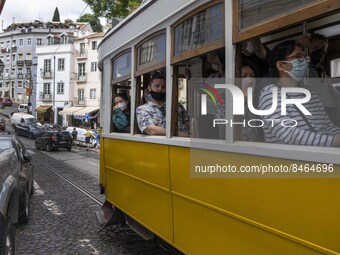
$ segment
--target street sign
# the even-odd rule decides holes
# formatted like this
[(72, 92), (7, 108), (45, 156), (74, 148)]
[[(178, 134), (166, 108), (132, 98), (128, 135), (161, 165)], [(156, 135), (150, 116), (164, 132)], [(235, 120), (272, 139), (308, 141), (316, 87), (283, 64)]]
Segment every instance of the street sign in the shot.
[(27, 104), (29, 107), (33, 105), (31, 104), (33, 103), (29, 102)]
[(89, 114), (87, 113), (85, 113), (85, 118), (88, 119), (89, 118)]

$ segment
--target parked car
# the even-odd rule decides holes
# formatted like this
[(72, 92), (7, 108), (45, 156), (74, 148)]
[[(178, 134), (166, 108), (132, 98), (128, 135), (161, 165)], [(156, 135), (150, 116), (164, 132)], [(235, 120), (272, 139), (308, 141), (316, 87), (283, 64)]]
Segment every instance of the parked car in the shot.
[(3, 97), (0, 97), (0, 103), (4, 102), (3, 101)]
[(32, 124), (20, 123), (15, 126), (15, 132), (17, 136), (25, 136), (31, 138), (29, 139), (34, 139), (39, 137), (43, 132), (43, 130), (41, 126), (37, 124)]
[(1, 131), (5, 131), (6, 125), (5, 119), (1, 117), (0, 118), (0, 129)]
[(20, 112), (16, 112), (15, 114), (14, 112), (11, 118), (11, 123), (14, 128), (17, 124), (26, 124), (30, 125), (33, 124), (37, 124), (41, 126), (42, 126), (34, 116), (26, 113)]
[(6, 106), (12, 106), (13, 103), (11, 99), (9, 98), (4, 98), (2, 104)]
[(20, 104), (18, 107), (18, 112), (23, 112), (27, 113), (29, 109), (29, 106), (26, 104)]
[[(72, 127), (68, 127), (67, 126), (66, 131), (68, 131), (71, 135), (74, 128), (76, 128), (77, 132), (78, 132), (77, 137), (76, 143), (77, 145), (86, 146), (85, 141), (85, 137), (84, 135), (86, 131), (86, 129), (77, 127)], [(90, 142), (90, 147), (95, 148), (97, 146), (96, 141), (95, 139), (91, 139)], [(93, 137), (96, 137), (96, 133), (92, 130), (90, 130), (93, 135)]]
[(56, 123), (55, 124), (45, 123), (42, 126), (43, 130), (48, 131), (62, 131), (62, 126)]
[(64, 148), (68, 150), (69, 151), (71, 151), (72, 146), (72, 142), (70, 133), (66, 131), (44, 131), (41, 136), (36, 139), (35, 144), (35, 150), (44, 149), (49, 152), (58, 148)]
[(21, 223), (26, 223), (29, 221), (31, 212), (30, 208), (31, 202), (31, 196), (34, 190), (33, 185), (34, 168), (31, 157), (27, 152), (24, 146), (18, 138), (12, 135), (0, 135), (0, 218), (0, 254), (15, 254), (15, 230), (12, 224)]

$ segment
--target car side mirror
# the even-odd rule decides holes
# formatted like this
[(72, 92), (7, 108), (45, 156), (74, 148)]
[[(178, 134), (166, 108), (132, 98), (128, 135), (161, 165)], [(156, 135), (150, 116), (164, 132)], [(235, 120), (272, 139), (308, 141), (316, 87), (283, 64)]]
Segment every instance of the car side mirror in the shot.
[(32, 156), (28, 154), (27, 154), (23, 155), (23, 157), (24, 161), (29, 162), (33, 161), (32, 160)]

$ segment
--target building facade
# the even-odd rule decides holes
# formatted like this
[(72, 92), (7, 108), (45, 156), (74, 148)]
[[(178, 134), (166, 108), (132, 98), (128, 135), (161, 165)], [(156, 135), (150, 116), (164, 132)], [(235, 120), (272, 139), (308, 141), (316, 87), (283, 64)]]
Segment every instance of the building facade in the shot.
[(85, 36), (89, 34), (93, 33), (92, 29), (89, 23), (76, 23), (66, 19), (64, 23), (58, 22), (44, 22), (36, 21), (28, 23), (14, 23), (5, 29), (3, 33), (0, 33), (0, 66), (0, 96), (10, 98), (16, 102), (21, 103), (26, 103), (30, 102), (32, 106), (32, 113), (35, 114), (35, 110), (37, 106), (36, 102), (36, 98), (40, 96), (40, 91), (37, 91), (38, 79), (37, 71), (40, 70), (39, 62), (37, 58), (36, 49), (41, 46), (60, 43), (62, 38), (54, 40), (54, 35), (59, 35), (66, 34), (75, 37)]

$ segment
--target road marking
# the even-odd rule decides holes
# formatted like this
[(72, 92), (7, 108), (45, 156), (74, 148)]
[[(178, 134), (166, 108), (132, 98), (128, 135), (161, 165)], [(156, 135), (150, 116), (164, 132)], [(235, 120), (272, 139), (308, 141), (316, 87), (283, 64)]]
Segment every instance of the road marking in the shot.
[(51, 213), (57, 215), (61, 215), (63, 214), (57, 205), (56, 202), (55, 202), (51, 200), (44, 200), (43, 203)]
[(44, 192), (40, 187), (36, 181), (34, 181), (34, 195), (44, 195), (45, 193)]
[(98, 164), (84, 160), (85, 162), (96, 166), (99, 167), (99, 164)]

